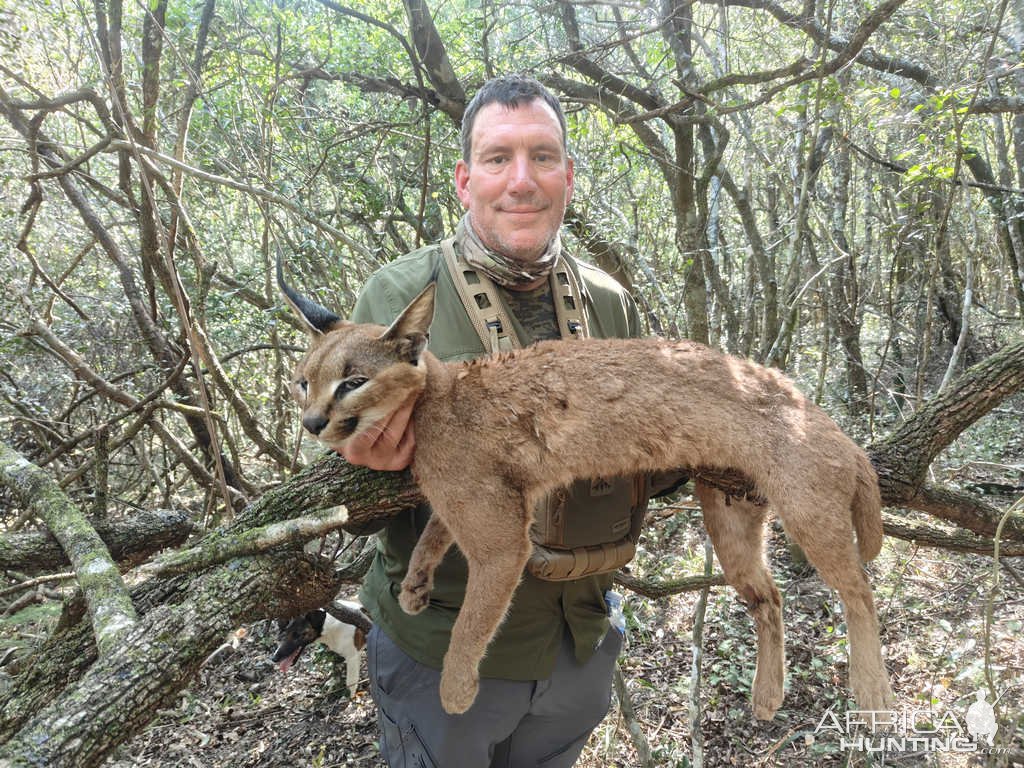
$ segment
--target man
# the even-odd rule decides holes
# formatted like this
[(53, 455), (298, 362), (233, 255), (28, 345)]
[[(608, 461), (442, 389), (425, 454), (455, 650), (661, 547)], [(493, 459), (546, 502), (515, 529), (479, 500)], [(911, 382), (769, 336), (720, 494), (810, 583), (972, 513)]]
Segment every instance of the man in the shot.
[[(623, 640), (618, 631), (609, 631), (605, 594), (612, 584), (608, 571), (576, 577), (572, 566), (555, 581), (525, 573), (506, 619), (481, 663), (480, 695), (464, 715), (445, 714), (439, 699), (439, 670), (464, 593), (468, 565), (454, 546), (437, 570), (429, 608), (414, 617), (403, 614), (396, 600), (411, 552), (430, 512), (424, 507), (398, 516), (380, 534), (376, 558), (365, 580), (360, 598), (376, 622), (367, 647), (372, 692), (380, 712), (381, 750), (392, 768), (421, 765), (454, 768), (549, 766), (559, 768), (574, 765), (591, 731), (607, 713), (614, 664)], [(486, 82), (467, 108), (462, 126), (462, 157), (455, 166), (456, 191), (467, 212), (451, 240), (410, 253), (377, 272), (366, 284), (352, 316), (355, 321), (388, 324), (424, 286), (437, 276), (438, 290), (429, 348), (443, 360), (467, 360), (520, 343), (585, 333), (598, 337), (639, 336), (639, 317), (632, 299), (606, 274), (562, 255), (559, 229), (573, 192), (573, 164), (567, 150), (564, 114), (556, 98), (534, 79), (509, 75)], [(344, 456), (351, 462), (383, 470), (401, 470), (410, 464), (415, 447), (411, 402), (346, 446)], [(609, 498), (628, 516), (646, 503), (632, 481), (609, 483), (583, 481), (568, 490), (566, 505), (606, 505)], [(484, 282), (495, 290), (476, 302), (494, 317), (480, 319), (465, 297)], [(452, 467), (452, 482), (458, 482), (459, 467)], [(467, 435), (467, 439), (488, 440), (488, 435)]]

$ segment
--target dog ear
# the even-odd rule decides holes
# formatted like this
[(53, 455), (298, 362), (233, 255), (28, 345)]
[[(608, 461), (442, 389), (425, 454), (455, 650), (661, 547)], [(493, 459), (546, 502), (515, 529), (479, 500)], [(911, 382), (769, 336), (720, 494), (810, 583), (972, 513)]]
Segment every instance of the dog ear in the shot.
[(294, 312), (306, 326), (308, 332), (315, 336), (325, 333), (347, 323), (332, 312), (321, 305), (301, 295), (285, 282), (284, 278), (281, 253), (278, 248), (276, 263), (276, 273), (278, 285), (285, 297), (286, 301)]
[(429, 328), (433, 319), (436, 282), (430, 282), (422, 292), (415, 297), (392, 324), (379, 338), (384, 341), (389, 341), (395, 344), (402, 359), (414, 365), (418, 362), (420, 356), (426, 347), (429, 336)]
[(306, 621), (313, 627), (315, 628), (318, 633), (322, 632), (324, 626), (326, 615), (326, 611), (323, 609), (317, 609), (307, 613), (305, 616)]

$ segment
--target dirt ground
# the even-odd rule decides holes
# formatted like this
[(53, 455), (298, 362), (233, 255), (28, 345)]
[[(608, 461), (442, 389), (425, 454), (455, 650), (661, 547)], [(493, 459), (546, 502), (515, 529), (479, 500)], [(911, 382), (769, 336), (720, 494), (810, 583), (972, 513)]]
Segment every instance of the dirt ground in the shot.
[[(704, 766), (810, 766), (877, 765), (912, 766), (1024, 765), (1024, 708), (1024, 562), (1006, 563), (988, 629), (984, 614), (994, 578), (990, 559), (915, 548), (913, 544), (891, 540), (870, 568), (882, 625), (882, 638), (898, 699), (896, 713), (906, 719), (893, 730), (896, 737), (930, 736), (931, 742), (894, 742), (883, 758), (843, 747), (847, 710), (845, 628), (838, 599), (813, 572), (794, 567), (778, 531), (770, 546), (774, 574), (784, 595), (789, 675), (783, 708), (771, 723), (753, 721), (747, 699), (754, 668), (754, 629), (740, 601), (725, 587), (710, 591), (702, 640), (703, 671), (697, 729), (691, 726), (690, 702), (693, 625), (698, 593), (683, 594), (656, 601), (627, 594), (628, 647), (620, 663), (636, 725), (652, 753), (647, 765), (690, 768), (695, 754), (694, 735), (701, 736)], [(335, 668), (328, 650), (306, 655), (285, 675), (268, 660), (274, 644), (274, 627), (263, 622), (243, 629), (234, 644), (207, 663), (198, 682), (144, 732), (118, 751), (109, 768), (246, 768), (251, 766), (380, 767), (374, 709), (365, 689), (365, 662), (359, 691), (351, 700), (339, 689), (344, 663)], [(633, 567), (639, 575), (678, 576), (703, 571), (702, 530), (687, 511), (670, 526), (659, 526)], [(644, 766), (617, 697), (607, 718), (592, 737), (578, 766), (585, 768)], [(957, 751), (956, 737), (966, 737), (966, 712), (986, 683), (986, 643), (997, 702), (996, 755)], [(667, 558), (654, 552), (687, 552), (692, 554)]]

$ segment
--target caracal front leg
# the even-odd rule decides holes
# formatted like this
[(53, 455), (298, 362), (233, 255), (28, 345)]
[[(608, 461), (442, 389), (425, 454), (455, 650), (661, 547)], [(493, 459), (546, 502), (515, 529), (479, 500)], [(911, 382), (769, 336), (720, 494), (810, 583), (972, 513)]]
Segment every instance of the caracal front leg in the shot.
[(445, 656), (441, 678), (440, 693), (443, 707), (448, 713), (459, 714), (469, 709), (476, 697), (479, 684), (479, 664), (504, 618), (529, 556), (529, 540), (522, 531), (522, 542), (502, 542), (508, 546), (501, 551), (495, 551), (483, 558), (467, 555), (469, 562), (469, 574), (464, 601), (452, 632), (449, 648)]
[(433, 584), (433, 573), (452, 543), (453, 539), (450, 531), (436, 514), (432, 514), (418, 540), (412, 553), (406, 575), (402, 582), (399, 603), (405, 613), (412, 615), (418, 614), (427, 607)]
[(528, 531), (531, 517), (524, 498), (514, 490), (496, 482), (491, 485), (461, 488), (461, 498), (449, 498), (445, 507), (435, 504), (434, 515), (442, 518), (468, 564), (468, 577), (464, 599), (452, 631), (448, 650), (444, 660), (440, 690), (442, 705), (448, 713), (457, 714), (468, 710), (477, 696), (480, 662), (504, 618), (531, 551)]

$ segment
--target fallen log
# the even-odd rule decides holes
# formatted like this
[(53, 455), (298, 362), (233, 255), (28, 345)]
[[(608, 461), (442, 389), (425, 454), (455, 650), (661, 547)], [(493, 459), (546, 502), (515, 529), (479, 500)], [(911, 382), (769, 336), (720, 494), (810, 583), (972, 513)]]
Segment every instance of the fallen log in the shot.
[(188, 597), (177, 605), (159, 604), (137, 622), (124, 637), (116, 653), (97, 658), (77, 680), (35, 712), (0, 749), (0, 766), (81, 767), (99, 765), (111, 750), (149, 722), (160, 708), (169, 706), (178, 692), (188, 686), (201, 664), (235, 627), (271, 614), (287, 613), (297, 604), (307, 609), (329, 602), (339, 587), (324, 564), (315, 558), (293, 553), (281, 553), (274, 555), (237, 559), (204, 573), (188, 584)]
[[(194, 525), (185, 512), (169, 510), (139, 511), (129, 517), (113, 520), (95, 521), (94, 527), (115, 561), (130, 566), (144, 561), (160, 550), (182, 544), (194, 529)], [(48, 531), (9, 534), (0, 538), (0, 570), (13, 570), (32, 575), (66, 569), (70, 562), (55, 537)]]

